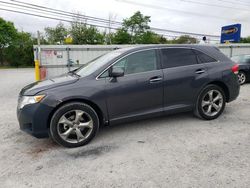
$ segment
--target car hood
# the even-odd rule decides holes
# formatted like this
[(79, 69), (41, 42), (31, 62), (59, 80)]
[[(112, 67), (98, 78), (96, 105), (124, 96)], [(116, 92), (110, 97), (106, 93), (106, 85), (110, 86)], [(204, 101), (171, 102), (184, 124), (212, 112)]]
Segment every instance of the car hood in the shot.
[(39, 92), (47, 90), (53, 88), (65, 85), (71, 84), (80, 79), (74, 76), (68, 75), (70, 74), (64, 74), (66, 75), (59, 76), (52, 79), (49, 79), (42, 81), (35, 82), (28, 85), (21, 90), (20, 95), (35, 95)]

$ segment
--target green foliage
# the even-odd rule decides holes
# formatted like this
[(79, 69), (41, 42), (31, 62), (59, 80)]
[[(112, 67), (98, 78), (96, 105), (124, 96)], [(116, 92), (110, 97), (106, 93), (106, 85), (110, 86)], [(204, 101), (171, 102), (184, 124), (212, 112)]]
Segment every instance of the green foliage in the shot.
[(0, 48), (3, 48), (11, 44), (13, 41), (17, 36), (17, 32), (16, 28), (15, 28), (13, 23), (11, 22), (6, 21), (1, 18), (0, 19)]
[(103, 34), (99, 32), (97, 28), (92, 26), (88, 26), (84, 23), (79, 22), (75, 22), (71, 24), (70, 33), (70, 34), (73, 39), (73, 44), (103, 44), (104, 42), (104, 36)]
[(162, 39), (165, 38), (155, 33), (150, 31), (147, 31), (145, 32), (139, 36), (136, 40), (136, 43), (141, 44), (156, 44), (167, 43), (167, 40), (165, 41)]
[(171, 43), (176, 44), (195, 44), (199, 41), (197, 39), (188, 35), (185, 35), (181, 36), (178, 38), (171, 41)]
[(112, 35), (111, 36), (111, 42), (114, 44), (131, 44), (131, 36), (125, 29), (121, 28), (122, 29), (118, 29), (117, 32)]
[(32, 66), (34, 57), (33, 56), (33, 41), (30, 34), (28, 33), (22, 32), (18, 32), (17, 35), (16, 39), (13, 41), (11, 45), (4, 49), (4, 56), (6, 61), (10, 63), (8, 64), (11, 66), (17, 67), (22, 66)]
[(45, 34), (47, 38), (49, 44), (62, 44), (64, 43), (64, 39), (67, 37), (68, 33), (67, 29), (64, 25), (64, 24), (60, 22), (55, 28), (49, 27), (47, 27), (43, 30), (45, 30)]
[(143, 14), (139, 11), (137, 11), (134, 15), (127, 19), (123, 20), (123, 30), (128, 32), (130, 34), (131, 38), (131, 43), (140, 43), (141, 41), (142, 35), (144, 35), (150, 27), (149, 27), (148, 23), (151, 22), (150, 17), (148, 16), (143, 16)]
[(14, 26), (12, 22), (5, 21), (4, 19), (0, 18), (0, 64), (3, 65), (4, 61), (4, 48), (5, 48), (12, 44), (15, 39), (16, 39), (17, 35), (17, 31)]
[(249, 37), (243, 38), (242, 37), (240, 42), (243, 43), (250, 43), (250, 35)]
[(0, 59), (1, 65), (4, 65), (7, 61), (8, 65), (17, 67), (20, 66), (31, 66), (33, 62), (33, 40), (30, 34), (28, 33), (22, 32), (18, 32), (17, 30), (11, 22), (8, 22), (0, 18)]

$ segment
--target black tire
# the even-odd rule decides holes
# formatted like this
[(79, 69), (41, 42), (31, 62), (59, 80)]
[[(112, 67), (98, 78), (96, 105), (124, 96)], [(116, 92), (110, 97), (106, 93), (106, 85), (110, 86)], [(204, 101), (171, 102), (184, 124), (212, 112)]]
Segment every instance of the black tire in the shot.
[[(94, 138), (97, 133), (99, 129), (99, 124), (100, 124), (98, 116), (94, 109), (90, 106), (84, 103), (76, 102), (71, 102), (73, 103), (68, 103), (62, 106), (56, 110), (51, 119), (50, 126), (50, 134), (52, 139), (57, 143), (65, 147), (73, 148), (74, 147), (79, 147), (87, 144)], [(86, 139), (82, 141), (77, 143), (73, 143), (65, 141), (59, 134), (58, 130), (59, 122), (60, 118), (65, 115), (64, 114), (75, 110), (79, 110), (83, 111), (92, 119), (93, 123), (92, 130)]]
[[(214, 85), (210, 84), (212, 85), (207, 85), (202, 91), (199, 96), (197, 100), (195, 110), (194, 112), (196, 116), (202, 119), (208, 120), (212, 120), (217, 118), (221, 115), (224, 110), (226, 102), (226, 99), (224, 90), (220, 87), (216, 85)], [(217, 91), (221, 94), (222, 98), (221, 107), (219, 111), (214, 115), (208, 116), (204, 111), (202, 107), (202, 101), (206, 96), (204, 95), (207, 95), (209, 91)]]
[(239, 70), (238, 77), (240, 85), (242, 85), (246, 83), (247, 77), (245, 73), (246, 72), (240, 71)]

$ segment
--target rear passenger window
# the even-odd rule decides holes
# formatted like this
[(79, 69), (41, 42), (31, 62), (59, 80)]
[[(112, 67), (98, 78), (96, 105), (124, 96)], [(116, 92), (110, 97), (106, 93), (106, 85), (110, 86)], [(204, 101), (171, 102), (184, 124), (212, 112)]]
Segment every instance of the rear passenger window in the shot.
[(163, 68), (167, 68), (183, 66), (192, 65), (197, 64), (197, 58), (195, 54), (191, 49), (181, 48), (169, 48), (165, 49), (162, 49), (163, 63)]
[(194, 50), (197, 55), (200, 62), (200, 63), (204, 63), (215, 62), (217, 61), (213, 58), (207, 55), (200, 51), (196, 50)]

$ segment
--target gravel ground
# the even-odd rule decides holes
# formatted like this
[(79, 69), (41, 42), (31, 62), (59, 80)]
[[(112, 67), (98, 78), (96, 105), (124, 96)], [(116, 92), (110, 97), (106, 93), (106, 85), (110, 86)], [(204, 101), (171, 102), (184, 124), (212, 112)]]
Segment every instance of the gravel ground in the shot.
[(0, 179), (0, 187), (117, 187), (217, 187), (249, 187), (250, 183), (250, 85), (244, 85), (241, 90), (240, 97), (235, 101), (227, 105), (224, 114), (215, 121), (203, 121), (193, 117), (190, 113), (158, 118), (121, 125), (102, 128), (97, 136), (91, 143), (84, 147), (73, 149), (66, 149), (55, 144), (49, 139), (36, 139), (20, 131), (16, 117), (17, 94), (21, 88), (34, 80), (34, 74), (32, 69), (0, 70)]

